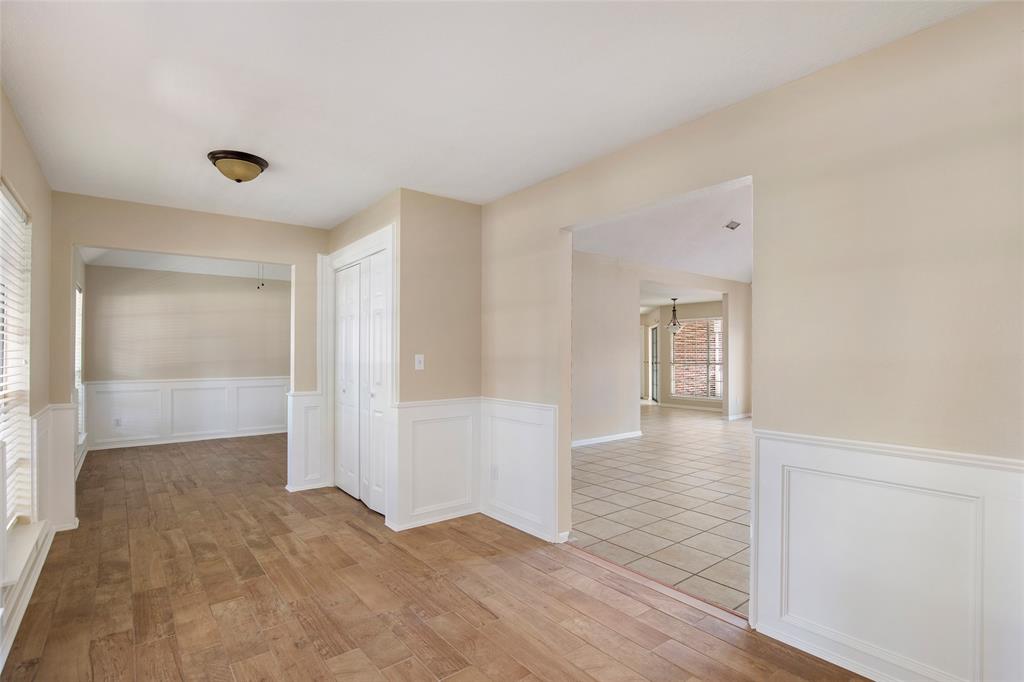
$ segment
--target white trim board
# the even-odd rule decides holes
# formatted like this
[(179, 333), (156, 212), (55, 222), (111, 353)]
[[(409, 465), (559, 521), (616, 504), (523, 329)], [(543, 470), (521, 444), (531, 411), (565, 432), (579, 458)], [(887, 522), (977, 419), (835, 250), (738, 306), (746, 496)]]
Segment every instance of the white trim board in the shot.
[(186, 436), (174, 436), (167, 438), (142, 439), (137, 441), (127, 440), (112, 444), (106, 444), (90, 447), (83, 456), (79, 465), (79, 472), (86, 456), (90, 453), (112, 449), (163, 445), (240, 438), (254, 437), (287, 433), (286, 428), (275, 427), (265, 431), (261, 430), (230, 434), (205, 434)]
[(571, 441), (571, 448), (580, 447), (597, 444), (641, 437), (642, 431), (627, 432), (575, 440)]
[(1024, 680), (1024, 656), (1018, 643), (1024, 640), (1024, 564), (1019, 540), (1024, 534), (1024, 466), (1021, 462), (972, 454), (755, 430), (752, 580), (750, 620), (754, 629), (871, 678), (882, 680)]

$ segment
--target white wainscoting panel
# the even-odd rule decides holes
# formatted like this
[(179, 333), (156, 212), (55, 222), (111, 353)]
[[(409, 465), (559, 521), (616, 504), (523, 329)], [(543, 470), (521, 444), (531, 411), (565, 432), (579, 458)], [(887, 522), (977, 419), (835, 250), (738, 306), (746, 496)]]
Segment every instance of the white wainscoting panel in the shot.
[(288, 430), (287, 480), (286, 489), (291, 492), (334, 485), (333, 451), (330, 446), (329, 427), (325, 398), (322, 393), (314, 391), (290, 392), (287, 397)]
[(486, 398), (481, 399), (481, 511), (502, 522), (551, 542), (559, 542), (557, 515), (557, 406)]
[(394, 530), (402, 530), (472, 513), (479, 511), (480, 431), (480, 398), (471, 398), (428, 401), (398, 404), (398, 441), (396, 465), (388, 470), (394, 472), (388, 485), (389, 497), (393, 497), (393, 503), (387, 506), (387, 525)]
[(1024, 680), (1024, 466), (1012, 460), (759, 431), (755, 433), (755, 549), (751, 621), (755, 629), (867, 676), (883, 680), (917, 679), (951, 681)]
[(89, 450), (226, 437), (284, 432), (287, 428), (287, 407), (288, 377), (258, 377), (246, 378), (143, 381), (107, 381), (86, 383), (86, 410)]
[(75, 495), (77, 425), (76, 420), (76, 404), (50, 404), (32, 417), (32, 439), (35, 494), (35, 519), (47, 521), (54, 532), (77, 528), (78, 520), (76, 516)]

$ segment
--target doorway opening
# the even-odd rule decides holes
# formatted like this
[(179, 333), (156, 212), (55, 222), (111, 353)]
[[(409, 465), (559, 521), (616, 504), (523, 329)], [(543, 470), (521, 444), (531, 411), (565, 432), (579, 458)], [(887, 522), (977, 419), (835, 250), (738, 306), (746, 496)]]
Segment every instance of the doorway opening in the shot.
[[(573, 529), (569, 539), (576, 546), (713, 605), (746, 615), (750, 589), (750, 468), (751, 464), (750, 375), (753, 192), (751, 178), (742, 178), (631, 212), (573, 228), (572, 415)], [(635, 400), (635, 365), (638, 316), (641, 327), (641, 401)]]
[(87, 451), (261, 435), (273, 441), (281, 456), (272, 473), (284, 485), (286, 464), (284, 433), (288, 430), (287, 397), (291, 382), (292, 269), (290, 265), (85, 246), (74, 249), (73, 282), (75, 289), (75, 394), (79, 407), (80, 465)]
[(643, 403), (649, 403), (658, 404), (660, 392), (659, 371), (659, 361), (658, 330), (657, 325), (647, 326), (643, 317), (645, 310), (641, 308), (641, 323), (645, 331), (645, 355), (643, 371), (644, 381), (647, 390), (641, 397)]

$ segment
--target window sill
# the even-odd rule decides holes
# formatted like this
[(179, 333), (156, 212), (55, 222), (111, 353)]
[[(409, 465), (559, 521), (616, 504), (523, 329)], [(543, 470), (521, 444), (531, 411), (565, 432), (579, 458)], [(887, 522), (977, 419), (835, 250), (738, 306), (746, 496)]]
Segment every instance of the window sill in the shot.
[(711, 403), (722, 403), (722, 398), (714, 398), (690, 396), (679, 396), (671, 395), (668, 399), (675, 401), (689, 401)]
[(7, 531), (6, 544), (6, 553), (2, 586), (7, 588), (16, 584), (22, 577), (36, 548), (42, 540), (45, 520), (28, 524), (22, 523), (16, 523)]

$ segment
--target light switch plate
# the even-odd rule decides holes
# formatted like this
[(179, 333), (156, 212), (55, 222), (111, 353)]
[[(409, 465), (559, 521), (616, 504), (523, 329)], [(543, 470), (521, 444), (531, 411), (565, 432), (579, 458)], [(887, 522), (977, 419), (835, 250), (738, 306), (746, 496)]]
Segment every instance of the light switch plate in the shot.
[(415, 370), (424, 370), (425, 363), (424, 354), (417, 354), (414, 356), (415, 366)]

